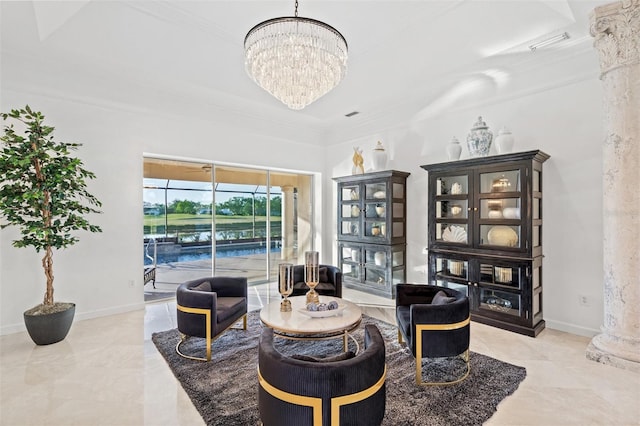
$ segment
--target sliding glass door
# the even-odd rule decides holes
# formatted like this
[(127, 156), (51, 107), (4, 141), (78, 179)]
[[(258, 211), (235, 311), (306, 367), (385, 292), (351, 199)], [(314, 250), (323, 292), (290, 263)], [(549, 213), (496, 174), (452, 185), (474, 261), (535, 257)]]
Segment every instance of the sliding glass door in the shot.
[(210, 275), (212, 270), (212, 218), (213, 186), (211, 180), (211, 165), (207, 164), (165, 160), (145, 159), (144, 167), (143, 194), (144, 233), (143, 252), (145, 275), (145, 299), (150, 300), (174, 296), (176, 285), (187, 280)]
[(269, 298), (277, 296), (278, 265), (285, 262), (296, 264), (301, 263), (304, 252), (312, 248), (312, 198), (313, 179), (311, 175), (238, 166), (231, 166), (147, 158), (144, 163), (145, 177), (143, 182), (145, 239), (144, 243), (145, 277), (148, 269), (155, 267), (156, 289), (152, 288), (152, 281), (145, 283), (145, 294), (162, 292), (170, 294), (180, 282), (207, 275), (247, 277), (250, 286), (261, 285)]

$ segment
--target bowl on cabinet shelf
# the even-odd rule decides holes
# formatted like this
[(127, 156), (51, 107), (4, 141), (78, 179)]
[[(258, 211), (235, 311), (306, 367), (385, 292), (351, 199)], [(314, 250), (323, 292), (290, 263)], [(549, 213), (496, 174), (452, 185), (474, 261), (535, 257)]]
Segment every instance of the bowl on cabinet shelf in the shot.
[(462, 211), (462, 206), (461, 206), (457, 204), (453, 204), (450, 208), (451, 215), (455, 217), (460, 215)]
[(516, 207), (505, 207), (502, 211), (502, 216), (507, 219), (520, 219), (520, 209)]

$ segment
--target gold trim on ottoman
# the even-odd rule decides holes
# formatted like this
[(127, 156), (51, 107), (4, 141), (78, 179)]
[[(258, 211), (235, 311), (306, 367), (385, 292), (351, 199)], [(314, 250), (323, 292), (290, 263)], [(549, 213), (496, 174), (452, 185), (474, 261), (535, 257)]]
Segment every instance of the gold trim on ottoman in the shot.
[(468, 318), (457, 323), (447, 324), (416, 324), (416, 334), (415, 338), (416, 342), (416, 383), (419, 385), (449, 385), (458, 383), (465, 379), (469, 374), (470, 370), (469, 357), (469, 349), (466, 350), (460, 355), (465, 362), (466, 366), (466, 371), (462, 376), (455, 380), (447, 382), (422, 382), (422, 332), (424, 331), (453, 330), (462, 328), (470, 324), (470, 316)]
[[(177, 304), (177, 309), (182, 312), (196, 314), (205, 315), (206, 329), (205, 335), (206, 343), (206, 357), (204, 358), (187, 355), (180, 352), (180, 345), (187, 340), (190, 336), (181, 333), (181, 338), (176, 346), (176, 352), (183, 357), (189, 359), (207, 362), (211, 360), (211, 346), (212, 342), (233, 326), (237, 321), (232, 324), (213, 338), (211, 335), (211, 316), (212, 314), (211, 309), (186, 307)], [(247, 330), (247, 316), (246, 314), (242, 316), (243, 322), (243, 330)]]
[[(265, 380), (261, 374), (259, 367), (258, 372), (259, 383), (266, 392), (278, 399), (296, 405), (308, 406), (312, 408), (313, 416), (313, 426), (322, 426), (322, 399), (317, 397), (304, 396), (286, 392), (274, 387)], [(385, 367), (381, 377), (375, 384), (368, 388), (358, 392), (337, 397), (331, 398), (331, 426), (340, 426), (340, 409), (342, 406), (362, 401), (373, 395), (381, 388), (385, 381), (387, 368), (385, 363)]]

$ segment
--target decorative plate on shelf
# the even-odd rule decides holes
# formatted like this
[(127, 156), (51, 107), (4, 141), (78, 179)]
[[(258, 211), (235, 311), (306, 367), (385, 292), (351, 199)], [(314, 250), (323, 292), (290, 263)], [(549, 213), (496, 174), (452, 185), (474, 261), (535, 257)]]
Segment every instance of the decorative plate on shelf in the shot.
[(518, 243), (518, 236), (515, 230), (508, 226), (498, 225), (500, 226), (493, 226), (489, 231), (487, 235), (488, 240), (490, 244), (494, 245), (510, 247), (516, 247)]
[(299, 312), (310, 317), (315, 318), (321, 318), (334, 316), (341, 315), (347, 305), (339, 305), (337, 309), (322, 311), (310, 311), (305, 308), (298, 309)]
[(383, 199), (387, 196), (386, 195), (385, 191), (377, 191), (373, 193), (373, 198), (378, 199)]

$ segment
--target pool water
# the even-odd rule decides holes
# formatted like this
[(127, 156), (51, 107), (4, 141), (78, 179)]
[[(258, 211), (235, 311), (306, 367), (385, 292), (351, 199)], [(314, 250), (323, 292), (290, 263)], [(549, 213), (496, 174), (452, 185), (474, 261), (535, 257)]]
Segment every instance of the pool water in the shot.
[[(157, 264), (176, 263), (211, 259), (211, 247), (199, 247), (197, 248), (190, 248), (182, 249), (179, 254), (171, 253), (164, 253), (158, 254)], [(266, 254), (266, 246), (248, 246), (244, 245), (241, 247), (229, 247), (223, 246), (216, 249), (216, 258), (231, 257), (236, 257), (260, 254)], [(280, 247), (272, 247), (271, 254), (280, 253)], [(151, 265), (153, 262), (145, 256), (144, 259), (144, 265)]]

